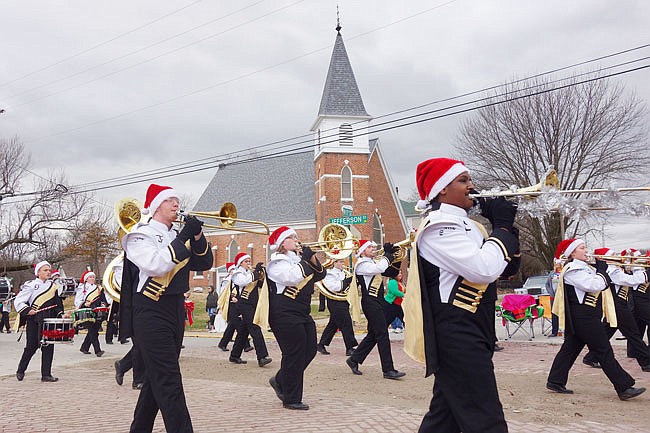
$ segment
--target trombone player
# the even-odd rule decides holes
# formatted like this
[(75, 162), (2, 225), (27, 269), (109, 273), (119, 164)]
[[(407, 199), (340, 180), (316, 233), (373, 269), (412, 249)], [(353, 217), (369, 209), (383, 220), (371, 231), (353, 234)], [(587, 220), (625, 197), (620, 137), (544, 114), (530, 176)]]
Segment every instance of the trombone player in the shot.
[(317, 351), (325, 356), (330, 354), (326, 348), (331, 342), (338, 328), (341, 331), (346, 349), (346, 356), (350, 356), (358, 343), (355, 337), (354, 332), (353, 323), (350, 314), (350, 306), (345, 297), (346, 292), (350, 289), (350, 285), (352, 281), (352, 276), (349, 272), (345, 270), (345, 259), (335, 259), (331, 264), (327, 270), (327, 274), (322, 282), (317, 283), (321, 289), (321, 293), (326, 292), (326, 301), (330, 316), (329, 320), (322, 334), (319, 342), (317, 346)]
[(183, 389), (179, 360), (184, 330), (184, 293), (189, 290), (189, 270), (202, 271), (209, 270), (213, 262), (212, 252), (202, 231), (202, 222), (192, 216), (186, 217), (184, 226), (178, 233), (172, 228), (179, 210), (179, 194), (171, 187), (151, 184), (147, 190), (143, 213), (152, 215), (150, 222), (141, 222), (121, 239), (125, 255), (120, 299), (121, 305), (120, 335), (131, 336), (142, 357), (145, 371), (145, 381), (135, 408), (130, 432), (151, 432), (159, 409), (162, 414), (166, 431), (191, 433), (193, 429)]

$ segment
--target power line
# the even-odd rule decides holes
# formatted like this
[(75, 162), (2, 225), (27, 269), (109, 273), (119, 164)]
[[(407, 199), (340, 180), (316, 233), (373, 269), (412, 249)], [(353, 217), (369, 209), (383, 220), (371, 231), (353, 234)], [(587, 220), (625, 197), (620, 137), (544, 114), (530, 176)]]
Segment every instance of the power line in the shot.
[(158, 22), (166, 18), (193, 6), (201, 2), (203, 0), (197, 0), (193, 2), (144, 24), (99, 43), (62, 59), (53, 63), (13, 79), (0, 84), (0, 88), (7, 85), (44, 71), (53, 67), (80, 56), (91, 51), (115, 41), (127, 35), (131, 34)]

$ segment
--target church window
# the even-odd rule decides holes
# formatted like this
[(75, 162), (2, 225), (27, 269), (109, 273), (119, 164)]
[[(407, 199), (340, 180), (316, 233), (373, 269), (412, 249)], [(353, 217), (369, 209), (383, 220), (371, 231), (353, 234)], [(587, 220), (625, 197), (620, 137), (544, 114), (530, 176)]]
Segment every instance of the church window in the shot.
[(353, 146), (353, 129), (351, 125), (345, 123), (340, 125), (339, 130), (339, 144), (342, 146)]
[(378, 245), (382, 245), (383, 243), (383, 228), (382, 224), (381, 219), (378, 213), (374, 213), (373, 220), (373, 241)]
[(352, 195), (352, 173), (350, 168), (346, 164), (343, 168), (341, 172), (341, 199), (345, 200), (349, 200), (353, 198)]
[(228, 254), (229, 258), (228, 262), (233, 262), (235, 261), (235, 257), (239, 252), (239, 246), (237, 242), (233, 239), (232, 240), (229, 245), (229, 249)]

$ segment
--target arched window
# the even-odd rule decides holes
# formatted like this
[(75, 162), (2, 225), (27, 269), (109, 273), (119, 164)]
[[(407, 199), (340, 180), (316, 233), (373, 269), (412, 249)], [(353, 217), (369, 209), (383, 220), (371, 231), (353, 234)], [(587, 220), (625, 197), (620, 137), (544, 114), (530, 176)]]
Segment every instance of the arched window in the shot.
[(383, 245), (383, 229), (381, 219), (378, 213), (375, 212), (373, 218), (373, 241), (378, 245)]
[(233, 239), (232, 240), (229, 245), (229, 249), (228, 254), (229, 258), (228, 262), (234, 262), (235, 258), (235, 257), (239, 252), (239, 246), (237, 242)]
[(340, 125), (339, 130), (339, 144), (342, 146), (353, 146), (353, 129), (351, 125), (345, 123)]
[(350, 168), (346, 164), (343, 168), (341, 172), (341, 200), (352, 200), (352, 173)]

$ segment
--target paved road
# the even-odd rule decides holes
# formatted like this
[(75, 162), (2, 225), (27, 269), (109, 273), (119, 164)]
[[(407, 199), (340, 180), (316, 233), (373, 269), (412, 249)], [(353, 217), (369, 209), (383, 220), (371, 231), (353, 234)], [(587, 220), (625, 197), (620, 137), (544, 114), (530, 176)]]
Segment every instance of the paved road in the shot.
[[(0, 432), (55, 432), (86, 431), (111, 433), (128, 431), (138, 393), (129, 387), (130, 373), (125, 378), (125, 386), (119, 387), (114, 383), (111, 364), (128, 350), (130, 345), (103, 345), (107, 353), (101, 358), (79, 353), (80, 337), (73, 345), (57, 345), (53, 372), (61, 381), (51, 384), (40, 383), (40, 351), (33, 358), (23, 383), (15, 380), (14, 372), (25, 342), (16, 343), (16, 334), (0, 334), (0, 388), (2, 392), (0, 418)], [(185, 376), (184, 380), (188, 403), (196, 432), (383, 432), (416, 432), (431, 395), (424, 395), (421, 407), (405, 410), (387, 406), (373, 406), (346, 398), (309, 392), (310, 412), (296, 412), (283, 409), (266, 383), (236, 383), (225, 380), (213, 380)], [(632, 433), (644, 431), (624, 426), (614, 426), (579, 419), (573, 424), (561, 427), (545, 425), (536, 420), (529, 422), (509, 421), (510, 432), (587, 432)], [(203, 355), (207, 353), (217, 359), (224, 359), (228, 355), (215, 350), (217, 334), (199, 333), (185, 338), (186, 356)], [(392, 334), (396, 365), (411, 365), (402, 350), (401, 334)], [(527, 339), (517, 336), (514, 342), (506, 342), (506, 351), (499, 353), (515, 352), (515, 347), (528, 345)], [(519, 361), (518, 368), (539, 369), (538, 354), (532, 352), (530, 365), (522, 365), (526, 358)], [(497, 364), (498, 369), (513, 368), (508, 355), (498, 355), (502, 361)], [(343, 352), (341, 338), (336, 338), (331, 347), (333, 352)], [(275, 342), (269, 341), (269, 352), (279, 360), (279, 351)], [(559, 345), (562, 339), (538, 337), (537, 341)], [(378, 359), (370, 358), (364, 368), (377, 369)], [(164, 432), (162, 421), (159, 416), (153, 431)], [(503, 329), (498, 322), (497, 330), (503, 338)], [(325, 362), (335, 362), (333, 355)]]

